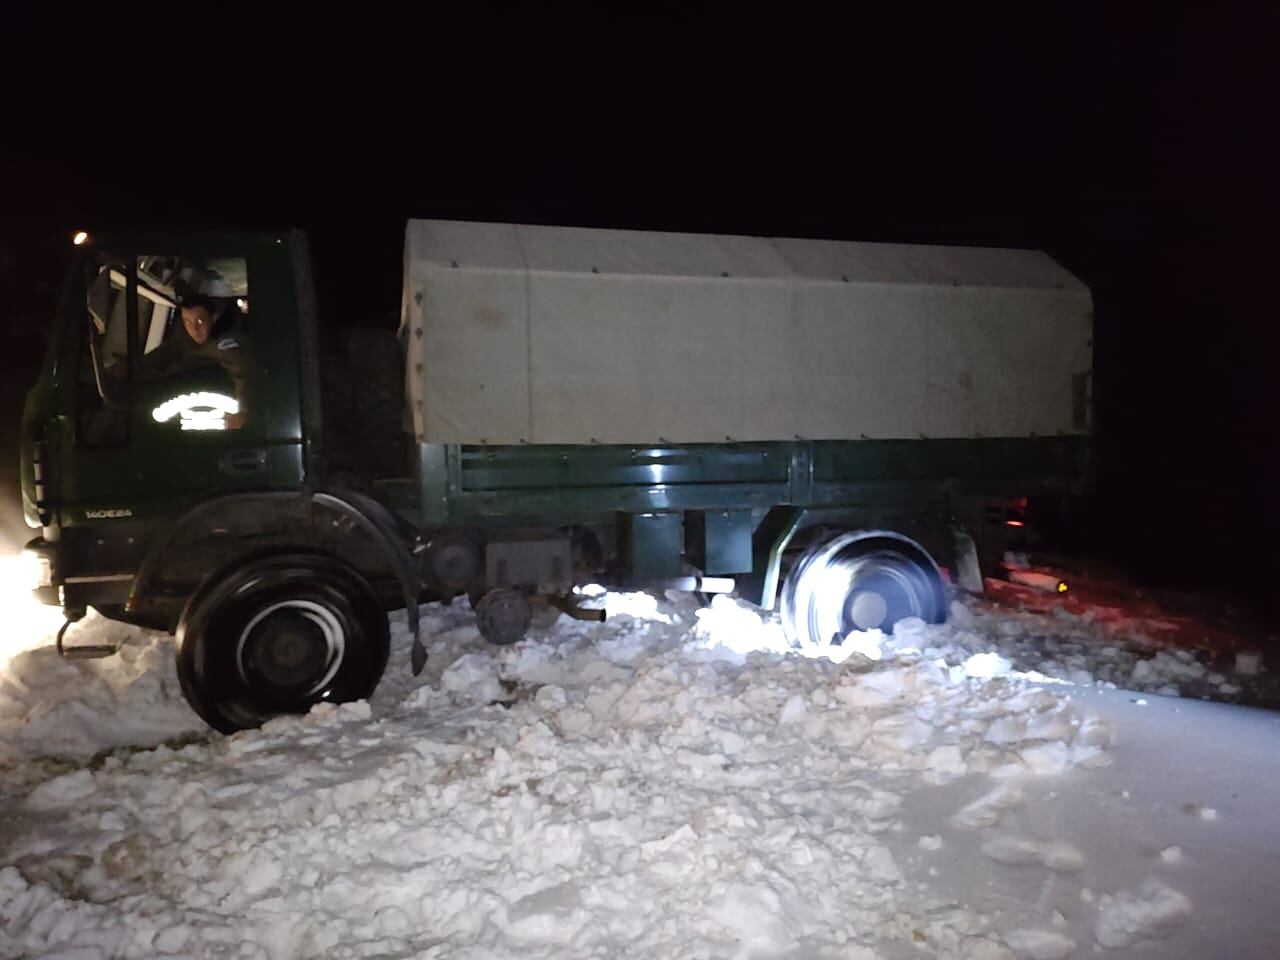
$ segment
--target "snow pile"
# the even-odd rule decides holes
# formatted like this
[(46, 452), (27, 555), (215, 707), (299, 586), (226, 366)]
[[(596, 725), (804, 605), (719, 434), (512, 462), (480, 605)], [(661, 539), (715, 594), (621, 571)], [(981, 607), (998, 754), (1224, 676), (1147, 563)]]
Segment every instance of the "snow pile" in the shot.
[[(61, 769), (13, 801), (0, 879), (0, 956), (63, 950), (67, 956), (327, 957), (766, 956), (788, 953), (873, 959), (906, 951), (940, 957), (1059, 956), (1066, 938), (1048, 931), (999, 932), (988, 919), (910, 879), (901, 851), (940, 850), (939, 828), (986, 829), (1018, 807), (1026, 782), (1106, 760), (1111, 731), (1055, 692), (1030, 684), (990, 657), (968, 669), (904, 640), (947, 629), (910, 624), (895, 639), (859, 637), (837, 661), (772, 653), (773, 625), (732, 601), (719, 601), (707, 612), (674, 602), (600, 625), (548, 619), (527, 642), (508, 648), (484, 647), (464, 609), (428, 607), (424, 635), (432, 638), (429, 670), (418, 682), (406, 676), (407, 640), (400, 624), (389, 679), (372, 704), (327, 706), (231, 737), (107, 756), (90, 769)], [(954, 822), (904, 823), (905, 796), (970, 776), (983, 796), (955, 812)], [(1063, 873), (1079, 869), (1081, 857), (1067, 842), (1019, 838), (987, 844), (988, 857)], [(168, 667), (145, 658), (164, 646), (142, 638), (129, 669), (143, 691), (132, 710), (166, 712)], [(1136, 909), (1114, 907), (1098, 924), (1109, 938), (1137, 928)], [(1164, 930), (1169, 905), (1150, 907)]]
[(1060, 608), (1049, 614), (1026, 611), (996, 610), (979, 600), (953, 601), (948, 625), (910, 634), (909, 643), (924, 645), (926, 655), (942, 657), (953, 663), (972, 657), (996, 657), (1026, 676), (1077, 684), (1094, 684), (1172, 696), (1195, 696), (1230, 700), (1255, 683), (1260, 667), (1256, 655), (1243, 655), (1215, 670), (1208, 650), (1160, 649), (1157, 643), (1136, 630), (1118, 629), (1115, 624), (1097, 622), (1090, 613), (1076, 614)]
[(167, 739), (209, 735), (206, 726), (185, 703), (177, 680), (172, 641), (167, 635), (114, 623), (91, 611), (84, 620), (72, 627), (67, 638), (75, 643), (103, 643), (125, 639), (118, 654), (100, 660), (64, 660), (58, 656), (51, 635), (42, 636), (43, 644), (16, 654), (0, 671), (0, 765), (31, 757), (57, 757), (86, 759), (105, 749), (132, 746), (150, 746)]

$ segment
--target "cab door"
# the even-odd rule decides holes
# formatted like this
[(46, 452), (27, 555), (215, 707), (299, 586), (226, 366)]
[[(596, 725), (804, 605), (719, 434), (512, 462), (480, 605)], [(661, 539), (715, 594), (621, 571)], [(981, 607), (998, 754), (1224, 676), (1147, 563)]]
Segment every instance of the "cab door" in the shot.
[[(142, 243), (87, 255), (77, 291), (66, 300), (81, 319), (72, 318), (74, 375), (72, 417), (63, 427), (59, 515), (65, 529), (86, 526), (123, 533), (136, 526), (139, 534), (209, 498), (243, 492), (297, 488), (304, 480), (293, 283), (287, 250), (282, 246), (231, 239), (193, 244)], [(186, 302), (202, 303), (213, 320), (206, 342), (196, 342), (183, 317)], [(147, 539), (114, 535), (110, 541)]]

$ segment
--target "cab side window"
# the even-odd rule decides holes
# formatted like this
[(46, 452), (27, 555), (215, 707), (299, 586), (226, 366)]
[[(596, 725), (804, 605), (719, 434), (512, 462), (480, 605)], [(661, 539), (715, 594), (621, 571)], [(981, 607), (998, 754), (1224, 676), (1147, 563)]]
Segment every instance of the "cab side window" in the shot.
[(121, 446), (129, 441), (129, 346), (128, 323), (131, 312), (136, 318), (140, 298), (135, 296), (133, 310), (128, 305), (129, 268), (127, 263), (104, 256), (86, 266), (84, 282), (86, 318), (85, 335), (82, 341), (77, 373), (77, 439), (80, 444), (90, 446)]
[(83, 285), (86, 318), (77, 374), (77, 441), (84, 446), (121, 446), (129, 443), (134, 429), (189, 431), (239, 430), (249, 419), (253, 408), (249, 332), (248, 262), (242, 257), (194, 257), (155, 255), (122, 258), (103, 255), (86, 265)]
[(138, 257), (136, 271), (140, 296), (149, 301), (142, 313), (138, 338), (142, 355), (138, 367), (138, 377), (153, 423), (183, 431), (216, 431), (241, 429), (251, 414), (248, 265), (244, 258), (226, 257), (197, 258), (155, 255)]

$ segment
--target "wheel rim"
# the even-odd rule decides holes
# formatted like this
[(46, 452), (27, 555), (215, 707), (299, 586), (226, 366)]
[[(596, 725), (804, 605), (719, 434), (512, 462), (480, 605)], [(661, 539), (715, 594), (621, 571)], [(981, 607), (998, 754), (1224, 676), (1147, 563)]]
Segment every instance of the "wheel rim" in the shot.
[(882, 627), (888, 613), (888, 604), (880, 590), (863, 588), (849, 592), (848, 605), (845, 619), (853, 624), (859, 631)]
[(236, 666), (241, 680), (250, 687), (265, 686), (287, 696), (321, 695), (336, 674), (345, 650), (345, 630), (332, 611), (319, 603), (303, 600), (287, 600), (268, 606), (252, 618), (242, 631), (237, 643)]
[(784, 627), (791, 641), (805, 648), (818, 649), (841, 644), (851, 631), (877, 629), (890, 632), (901, 619), (916, 617), (931, 623), (945, 620), (945, 600), (939, 571), (929, 554), (912, 540), (889, 532), (856, 532), (841, 535), (807, 552), (789, 573), (782, 595), (781, 609)]

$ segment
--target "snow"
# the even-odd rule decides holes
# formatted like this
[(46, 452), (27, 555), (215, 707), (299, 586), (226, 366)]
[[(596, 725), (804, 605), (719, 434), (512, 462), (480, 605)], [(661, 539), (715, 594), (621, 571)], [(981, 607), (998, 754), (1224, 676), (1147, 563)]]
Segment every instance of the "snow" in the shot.
[(1212, 821), (1217, 819), (1218, 814), (1215, 808), (1196, 803), (1189, 803), (1184, 806), (1184, 812), (1189, 815), (1197, 817), (1204, 820)]
[(1079, 871), (1086, 864), (1083, 855), (1071, 844), (1061, 841), (1042, 842), (1030, 838), (1004, 834), (995, 836), (983, 844), (981, 850), (984, 855), (1000, 863), (1013, 866), (1031, 864), (1038, 864), (1056, 872), (1068, 873)]
[(1182, 894), (1156, 879), (1148, 879), (1137, 890), (1123, 890), (1101, 897), (1096, 928), (1096, 939), (1101, 946), (1114, 949), (1131, 946), (1139, 941), (1166, 937), (1179, 925), (1185, 921), (1192, 909), (1191, 902)]
[(478, 653), (462, 655), (441, 674), (440, 682), (442, 689), (453, 693), (466, 700), (481, 703), (503, 700), (504, 692), (498, 673), (497, 664), (493, 658)]
[[(85, 760), (102, 751), (121, 747), (150, 746), (162, 741), (208, 735), (206, 726), (181, 698), (171, 639), (165, 634), (139, 630), (111, 622), (92, 611), (68, 632), (69, 644), (105, 643), (125, 635), (129, 640), (115, 656), (99, 660), (64, 660), (50, 644), (12, 653), (8, 663), (0, 666), (0, 765), (33, 756), (55, 756)], [(48, 644), (53, 637), (37, 633)]]
[(1209, 648), (1163, 648), (1160, 637), (1172, 625), (1156, 620), (1132, 618), (1098, 618), (1092, 610), (1076, 613), (1060, 607), (1049, 614), (1009, 610), (972, 597), (952, 602), (950, 622), (953, 628), (938, 652), (961, 663), (972, 676), (1014, 675), (1069, 684), (1157, 693), (1162, 696), (1232, 699), (1252, 690), (1265, 675), (1260, 653), (1242, 651), (1229, 660)]
[(1261, 669), (1261, 656), (1256, 653), (1238, 653), (1235, 660), (1235, 672), (1242, 677), (1252, 677), (1257, 675)]
[(1160, 854), (1160, 859), (1167, 864), (1177, 864), (1183, 862), (1184, 858), (1181, 848), (1175, 845), (1165, 848)]
[(1005, 934), (1005, 940), (1019, 960), (1065, 960), (1076, 951), (1076, 942), (1055, 931), (1035, 929), (1016, 929)]
[(977, 679), (990, 679), (997, 676), (1006, 676), (1012, 671), (1012, 665), (1009, 661), (995, 653), (986, 652), (974, 654), (966, 659), (963, 665), (964, 672), (967, 677)]
[(1061, 624), (962, 608), (954, 623), (852, 635), (826, 656), (789, 652), (775, 620), (722, 596), (703, 609), (685, 598), (583, 591), (611, 614), (603, 625), (540, 612), (529, 640), (505, 649), (484, 645), (465, 604), (423, 608), (430, 659), (423, 677), (411, 677), (403, 615), (393, 617), (394, 652), (386, 678), (370, 703), (326, 706), (227, 738), (208, 733), (180, 700), (169, 638), (89, 617), (81, 634), (124, 637), (121, 655), (102, 661), (60, 661), (47, 646), (18, 651), (0, 675), (0, 799), (8, 813), (0, 832), (0, 957), (475, 957), (1024, 957), (1049, 960), (1158, 939), (1177, 949), (1192, 908), (1220, 918), (1197, 876), (1219, 860), (1240, 861), (1239, 829), (1223, 775), (1205, 782), (1200, 792), (1143, 801), (1169, 814), (1136, 827), (1127, 817), (1152, 778), (1118, 780), (1158, 750), (1126, 755), (1135, 713), (1129, 696), (1033, 678), (1046, 663), (1006, 649)]

